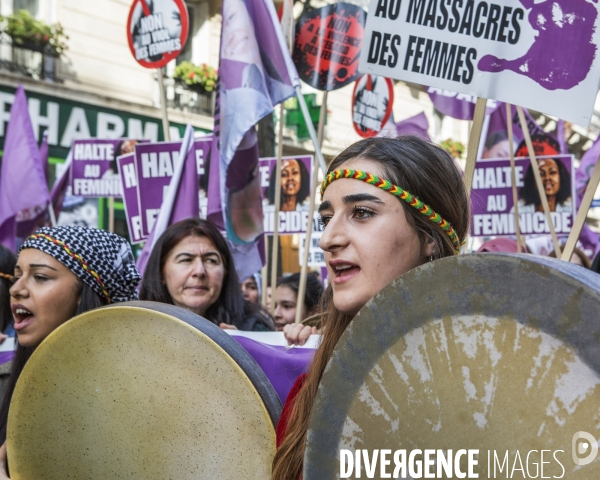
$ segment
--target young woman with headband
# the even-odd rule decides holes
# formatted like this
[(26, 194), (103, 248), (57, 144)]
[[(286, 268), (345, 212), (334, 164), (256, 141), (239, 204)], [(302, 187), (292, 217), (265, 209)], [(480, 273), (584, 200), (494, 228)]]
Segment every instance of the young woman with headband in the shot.
[[(58, 327), (75, 316), (95, 308), (112, 303), (138, 299), (136, 287), (141, 278), (135, 266), (133, 254), (128, 243), (117, 235), (97, 229), (77, 226), (62, 226), (54, 228), (42, 228), (27, 238), (20, 249), (10, 293), (10, 302), (18, 344), (8, 385), (0, 409), (0, 444), (5, 443), (9, 405), (17, 381), (27, 361), (37, 346)], [(4, 445), (0, 452), (0, 462), (4, 461), (6, 453)], [(8, 478), (0, 468), (0, 480)]]
[[(307, 376), (300, 378), (288, 397), (277, 430), (277, 451), (273, 463), (272, 480), (298, 480), (302, 475), (304, 449), (310, 413), (321, 376), (338, 341), (356, 314), (373, 296), (399, 276), (424, 263), (457, 254), (468, 232), (469, 206), (461, 176), (451, 157), (439, 147), (412, 136), (365, 139), (347, 148), (332, 162), (321, 188), (322, 201), (318, 209), (325, 228), (319, 245), (324, 250), (330, 281), (321, 303), (325, 316), (322, 341)], [(303, 340), (312, 332), (311, 328), (296, 324), (286, 326), (286, 336), (293, 341)]]

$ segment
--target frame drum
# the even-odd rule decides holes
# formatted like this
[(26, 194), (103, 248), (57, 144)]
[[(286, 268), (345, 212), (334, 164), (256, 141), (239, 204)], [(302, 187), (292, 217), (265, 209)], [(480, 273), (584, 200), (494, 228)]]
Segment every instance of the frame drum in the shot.
[[(389, 449), (384, 477), (378, 460), (373, 478), (391, 478), (405, 451), (407, 470), (397, 469), (398, 478), (447, 478), (445, 470), (437, 471), (450, 456), (467, 475), (468, 452), (456, 457), (458, 450), (478, 450), (472, 472), (482, 478), (536, 478), (600, 479), (600, 454), (596, 457), (600, 426), (600, 276), (581, 267), (553, 259), (527, 255), (486, 253), (445, 258), (428, 263), (403, 275), (375, 296), (356, 316), (340, 340), (321, 380), (310, 419), (304, 462), (304, 480), (342, 479), (340, 449), (353, 453), (354, 471), (349, 478), (356, 478), (356, 450), (365, 450), (371, 463), (375, 449)], [(421, 476), (408, 472), (409, 456), (416, 449), (414, 460), (421, 462)], [(425, 449), (434, 449), (427, 472), (435, 475), (425, 476)], [(362, 478), (367, 478), (364, 451), (361, 456)], [(350, 455), (343, 453), (345, 473), (349, 470)], [(446, 460), (440, 459), (438, 449), (443, 450)]]
[(8, 458), (12, 480), (104, 479), (264, 479), (269, 477), (275, 448), (275, 425), (282, 405), (261, 369), (240, 346), (217, 326), (181, 308), (152, 302), (128, 302), (87, 312), (67, 322), (53, 332), (34, 352), (20, 376), (13, 395), (8, 420)]

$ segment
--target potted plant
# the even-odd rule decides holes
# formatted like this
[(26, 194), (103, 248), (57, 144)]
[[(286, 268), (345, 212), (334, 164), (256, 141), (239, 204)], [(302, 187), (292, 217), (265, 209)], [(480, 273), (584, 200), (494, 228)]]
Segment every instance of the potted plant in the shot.
[(194, 91), (201, 94), (214, 92), (216, 88), (218, 77), (218, 73), (216, 69), (206, 64), (196, 65), (190, 62), (185, 61), (176, 66), (173, 78), (179, 83), (183, 85), (190, 90)]
[(2, 31), (11, 38), (13, 46), (22, 48), (38, 52), (55, 57), (59, 56), (67, 49), (66, 40), (69, 38), (65, 35), (63, 27), (59, 24), (49, 25), (32, 17), (28, 11), (24, 10), (19, 10), (15, 13), (8, 16), (1, 16), (2, 26)]
[(449, 152), (453, 158), (459, 159), (463, 156), (466, 149), (465, 145), (458, 141), (456, 141), (451, 139), (447, 139), (440, 142), (440, 147)]

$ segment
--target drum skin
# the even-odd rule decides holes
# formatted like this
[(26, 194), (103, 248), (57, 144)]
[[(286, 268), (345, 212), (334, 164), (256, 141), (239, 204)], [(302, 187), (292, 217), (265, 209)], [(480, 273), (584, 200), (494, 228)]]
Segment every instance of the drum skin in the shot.
[[(600, 439), (600, 275), (566, 262), (530, 255), (484, 253), (440, 259), (410, 271), (385, 288), (360, 311), (338, 343), (320, 383), (310, 418), (304, 462), (304, 480), (340, 479), (340, 450), (390, 449), (388, 474), (394, 469), (393, 452), (432, 449), (444, 450), (479, 449), (478, 464), (473, 471), (481, 478), (511, 478), (511, 469), (513, 478), (535, 478), (535, 470), (540, 468), (541, 450), (545, 450), (544, 478), (600, 479), (600, 454), (591, 464), (577, 466), (572, 454), (577, 442), (580, 459), (590, 453), (589, 443), (576, 441), (575, 434), (582, 431)], [(466, 472), (466, 455), (461, 458), (462, 472)], [(374, 477), (381, 478), (379, 463)], [(498, 471), (506, 456), (503, 474)], [(363, 462), (362, 478), (366, 478)]]
[(177, 307), (149, 302), (130, 302), (87, 312), (67, 322), (53, 332), (36, 350), (25, 367), (15, 388), (8, 419), (8, 457), (11, 479), (16, 480), (67, 479), (167, 479), (268, 478), (275, 449), (274, 425), (279, 417), (281, 405), (267, 378), (249, 355), (223, 331), (208, 321)]

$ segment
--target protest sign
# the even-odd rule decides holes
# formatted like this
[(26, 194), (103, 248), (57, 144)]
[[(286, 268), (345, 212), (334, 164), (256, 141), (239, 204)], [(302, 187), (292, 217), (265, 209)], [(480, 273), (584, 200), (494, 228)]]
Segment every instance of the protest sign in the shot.
[(130, 243), (135, 244), (142, 242), (147, 238), (142, 233), (142, 226), (138, 203), (138, 184), (135, 166), (135, 153), (130, 153), (117, 158), (117, 163), (122, 186), (123, 196), (128, 228), (130, 239)]
[(356, 81), (352, 99), (353, 125), (356, 132), (362, 137), (368, 138), (378, 134), (391, 116), (394, 96), (392, 80), (386, 78), (365, 74)]
[[(310, 244), (308, 255), (308, 266), (315, 267), (326, 267), (325, 256), (325, 252), (321, 249), (319, 245), (324, 228), (324, 226), (320, 223), (318, 214), (315, 213), (313, 221), (313, 227), (311, 235)], [(304, 252), (306, 241), (306, 234), (301, 234), (299, 240), (299, 253), (300, 265), (304, 256)]]
[(179, 152), (182, 142), (160, 142), (152, 144), (140, 144), (135, 146), (135, 165), (138, 182), (138, 195), (139, 215), (141, 216), (142, 236), (147, 237), (151, 230), (162, 203), (165, 191), (168, 187), (174, 172), (175, 165), (179, 160)]
[(107, 140), (97, 139), (75, 140), (72, 145), (73, 163), (70, 171), (71, 179), (72, 195), (86, 197), (121, 197), (121, 185), (116, 160), (121, 154), (130, 152), (138, 141), (129, 139), (113, 139)]
[[(282, 157), (281, 184), (281, 202), (279, 216), (279, 235), (285, 235), (306, 232), (309, 211), (311, 174), (313, 166), (313, 155), (293, 157)], [(274, 231), (275, 198), (276, 188), (276, 168), (277, 158), (260, 158), (259, 167), (263, 202), (264, 224), (264, 232), (271, 235)]]
[[(472, 209), (471, 235), (479, 237), (498, 236), (511, 236), (515, 234), (510, 159), (496, 159), (492, 160), (482, 160), (477, 163), (474, 174), (471, 198)], [(573, 157), (569, 155), (556, 155), (537, 157), (546, 196), (550, 206), (550, 212), (557, 234), (568, 234), (572, 226), (575, 208), (575, 192), (573, 179), (574, 169)], [(516, 183), (518, 190), (518, 204), (520, 229), (522, 235), (539, 234), (546, 234), (550, 232), (543, 210), (531, 167), (530, 158), (515, 158)]]
[(358, 62), (363, 42), (366, 13), (361, 7), (349, 3), (338, 2), (320, 8), (309, 10), (300, 17), (296, 29), (296, 38), (293, 59), (301, 79), (314, 88), (327, 91), (337, 89), (349, 84), (359, 77)]
[(135, 0), (131, 6), (127, 23), (127, 34), (129, 46), (132, 54), (138, 63), (147, 68), (162, 68), (170, 61), (178, 56), (184, 47), (188, 36), (189, 23), (187, 7), (183, 0), (153, 0), (149, 3), (145, 0)]
[(600, 59), (596, 49), (600, 39), (599, 4), (583, 0), (560, 0), (535, 3), (531, 0), (505, 0), (493, 2), (485, 0), (456, 1), (418, 0), (371, 0), (360, 62), (360, 71), (486, 98), (490, 98), (534, 109), (583, 125), (589, 125), (600, 78)]

